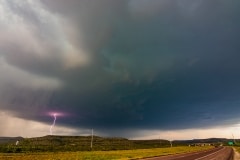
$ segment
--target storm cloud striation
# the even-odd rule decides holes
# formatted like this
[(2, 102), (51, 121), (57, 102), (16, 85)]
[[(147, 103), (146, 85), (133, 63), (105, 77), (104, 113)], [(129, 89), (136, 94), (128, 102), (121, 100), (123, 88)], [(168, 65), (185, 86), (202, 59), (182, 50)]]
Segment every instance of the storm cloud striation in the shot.
[(239, 122), (240, 74), (239, 52), (240, 32), (239, 10), (240, 4), (238, 0), (227, 1), (223, 0), (160, 0), (123, 0), (119, 1), (105, 0), (60, 0), (56, 1), (42, 0), (0, 0), (0, 110), (16, 117), (39, 122), (48, 123), (49, 119), (43, 115), (48, 112), (64, 112), (68, 114), (65, 118), (59, 119), (58, 124), (69, 127), (80, 128), (95, 128), (101, 132), (107, 131), (111, 136), (117, 129), (119, 136), (129, 130), (166, 130), (200, 128), (235, 124)]

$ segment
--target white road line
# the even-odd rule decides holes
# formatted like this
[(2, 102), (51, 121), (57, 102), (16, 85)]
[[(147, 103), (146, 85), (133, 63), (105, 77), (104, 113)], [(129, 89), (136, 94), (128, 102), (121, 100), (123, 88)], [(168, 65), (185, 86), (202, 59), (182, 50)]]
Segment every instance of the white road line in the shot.
[(204, 158), (208, 157), (221, 151), (226, 148), (222, 148), (222, 149), (210, 154), (203, 157), (201, 157), (194, 160), (200, 160)]
[(177, 158), (182, 158), (187, 156), (180, 156)]

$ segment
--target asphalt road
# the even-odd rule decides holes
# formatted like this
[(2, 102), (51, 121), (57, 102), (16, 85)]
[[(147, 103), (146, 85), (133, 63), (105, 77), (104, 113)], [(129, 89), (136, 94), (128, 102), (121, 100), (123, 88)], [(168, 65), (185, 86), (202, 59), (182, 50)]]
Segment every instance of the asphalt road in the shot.
[(157, 157), (144, 159), (145, 160), (233, 160), (233, 155), (234, 153), (232, 148), (228, 147), (220, 147), (209, 150), (198, 152), (182, 154), (166, 156)]

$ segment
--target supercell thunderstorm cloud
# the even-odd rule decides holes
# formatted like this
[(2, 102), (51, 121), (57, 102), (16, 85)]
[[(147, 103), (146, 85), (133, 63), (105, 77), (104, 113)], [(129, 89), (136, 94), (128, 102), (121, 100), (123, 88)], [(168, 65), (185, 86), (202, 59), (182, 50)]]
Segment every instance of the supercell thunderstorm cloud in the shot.
[[(240, 120), (240, 62), (240, 20), (240, 0), (232, 0), (123, 0), (119, 1), (107, 0), (23, 0), (0, 0), (0, 116), (7, 115), (12, 117), (48, 125), (52, 122), (54, 116), (45, 116), (49, 112), (59, 112), (69, 114), (58, 119), (57, 125), (72, 128), (77, 130), (93, 128), (99, 132), (111, 136), (115, 135), (128, 137), (136, 131), (145, 131), (158, 130), (165, 131), (212, 127), (238, 124)], [(12, 130), (0, 122), (4, 129)]]

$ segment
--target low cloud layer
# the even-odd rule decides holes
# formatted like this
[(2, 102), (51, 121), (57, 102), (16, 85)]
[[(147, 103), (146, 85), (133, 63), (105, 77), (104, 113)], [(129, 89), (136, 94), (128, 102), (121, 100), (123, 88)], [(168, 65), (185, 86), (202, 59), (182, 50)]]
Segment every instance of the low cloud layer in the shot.
[(0, 110), (6, 111), (19, 118), (45, 123), (49, 123), (48, 112), (61, 112), (68, 115), (59, 119), (58, 123), (65, 127), (82, 128), (95, 128), (102, 133), (106, 132), (113, 135), (117, 129), (119, 136), (126, 135), (127, 130), (172, 130), (210, 127), (235, 124), (239, 122), (239, 109), (240, 88), (238, 84), (240, 80), (239, 47), (240, 36), (239, 31), (240, 26), (239, 17), (240, 2), (236, 0), (231, 1), (219, 0), (208, 1), (204, 0), (161, 0), (123, 0), (118, 2), (109, 0), (71, 0), (67, 2), (63, 0), (54, 1), (42, 0), (14, 0), (10, 1), (0, 0)]

